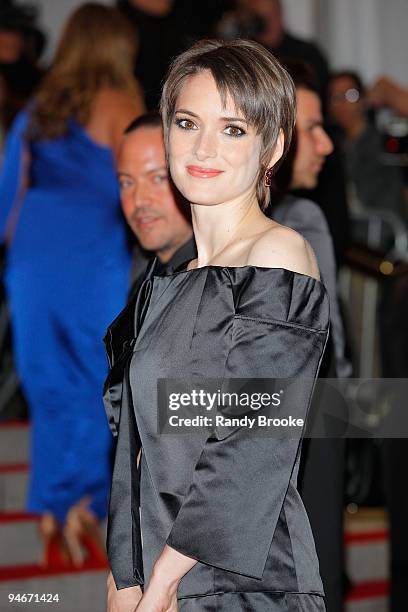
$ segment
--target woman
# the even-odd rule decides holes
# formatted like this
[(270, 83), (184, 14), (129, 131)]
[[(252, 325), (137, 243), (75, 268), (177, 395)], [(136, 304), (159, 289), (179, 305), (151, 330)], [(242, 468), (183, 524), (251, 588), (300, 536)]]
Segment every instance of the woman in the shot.
[[(76, 9), (66, 25), (50, 69), (30, 107), (18, 116), (8, 139), (0, 183), (0, 232), (8, 235), (9, 246), (6, 282), (11, 314), (16, 364), (29, 405), (32, 428), (32, 460), (27, 510), (42, 515), (41, 531), (47, 543), (63, 529), (69, 556), (74, 563), (80, 563), (83, 557), (78, 534), (84, 530), (97, 537), (99, 520), (106, 515), (110, 476), (110, 437), (99, 396), (106, 370), (106, 361), (100, 339), (113, 314), (125, 304), (130, 262), (125, 226), (121, 216), (113, 161), (123, 130), (130, 120), (143, 111), (143, 102), (131, 72), (136, 51), (135, 34), (124, 18), (114, 9), (90, 3)], [(22, 199), (21, 187), (23, 183), (28, 183)]]
[[(264, 216), (272, 173), (289, 146), (295, 118), (295, 93), (292, 81), (280, 64), (257, 43), (240, 40), (231, 42), (201, 41), (174, 61), (163, 90), (161, 109), (171, 176), (182, 195), (190, 201), (198, 256), (187, 268), (165, 276), (156, 276), (151, 268), (133, 306), (128, 306), (110, 328), (107, 343), (112, 368), (105, 387), (106, 407), (117, 441), (110, 507), (108, 549), (112, 575), (108, 580), (109, 611), (165, 612), (297, 610), (324, 611), (323, 593), (310, 526), (295, 486), (299, 460), (299, 438), (251, 435), (246, 427), (211, 426), (192, 435), (157, 435), (157, 417), (164, 416), (158, 402), (158, 379), (222, 378), (227, 387), (236, 379), (302, 377), (302, 387), (297, 398), (283, 404), (279, 414), (296, 410), (305, 417), (327, 337), (328, 302), (311, 248), (300, 235)], [(125, 337), (130, 322), (135, 321), (136, 338)], [(138, 475), (135, 459), (142, 448)]]

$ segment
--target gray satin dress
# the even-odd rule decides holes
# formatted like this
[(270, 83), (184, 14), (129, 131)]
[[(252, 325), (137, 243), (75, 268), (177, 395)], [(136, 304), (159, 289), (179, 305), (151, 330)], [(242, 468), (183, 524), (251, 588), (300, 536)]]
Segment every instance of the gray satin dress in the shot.
[[(325, 608), (317, 557), (309, 522), (296, 486), (301, 444), (299, 438), (253, 437), (241, 427), (179, 435), (157, 434), (157, 379), (196, 376), (232, 378), (267, 378), (304, 377), (305, 384), (295, 398), (297, 414), (306, 415), (328, 334), (329, 308), (325, 287), (313, 278), (280, 268), (210, 266), (156, 277), (153, 264), (136, 298), (111, 325), (105, 338), (111, 369), (103, 392), (110, 426), (117, 440), (110, 505), (107, 546), (111, 569), (118, 588), (147, 584), (154, 564), (166, 543), (198, 562), (181, 580), (178, 590), (179, 610), (185, 612), (264, 612), (284, 611), (323, 612)], [(141, 447), (143, 452), (138, 470), (135, 461)]]

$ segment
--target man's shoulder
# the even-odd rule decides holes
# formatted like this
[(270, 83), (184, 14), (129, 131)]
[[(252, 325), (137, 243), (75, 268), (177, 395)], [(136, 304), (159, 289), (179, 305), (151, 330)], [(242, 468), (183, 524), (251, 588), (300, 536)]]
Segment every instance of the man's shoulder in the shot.
[(328, 232), (329, 231), (326, 217), (318, 204), (308, 198), (298, 197), (291, 195), (287, 195), (284, 199), (276, 208), (272, 213), (272, 218), (278, 222), (293, 228), (299, 232), (305, 227), (311, 227), (317, 230)]
[(299, 38), (290, 33), (285, 32), (285, 37), (282, 44), (282, 56), (303, 58), (307, 62), (307, 60), (327, 64), (326, 57), (318, 45), (312, 41)]

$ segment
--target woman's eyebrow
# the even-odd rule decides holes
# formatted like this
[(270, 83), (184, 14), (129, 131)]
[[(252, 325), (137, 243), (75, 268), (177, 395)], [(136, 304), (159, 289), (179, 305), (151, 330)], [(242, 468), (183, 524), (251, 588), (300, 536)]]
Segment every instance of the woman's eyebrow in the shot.
[[(241, 117), (225, 117), (223, 116), (218, 119), (221, 121), (238, 121), (247, 124), (249, 123), (243, 118)], [(195, 118), (199, 118), (199, 116), (191, 111), (184, 109), (178, 109), (174, 112), (177, 113), (181, 113), (189, 115)]]
[(248, 124), (248, 121), (241, 117), (220, 117), (220, 120), (225, 121), (236, 121)]
[(177, 113), (181, 113), (189, 115), (196, 118), (198, 118), (200, 117), (196, 114), (192, 112), (185, 109), (178, 109), (174, 112)]

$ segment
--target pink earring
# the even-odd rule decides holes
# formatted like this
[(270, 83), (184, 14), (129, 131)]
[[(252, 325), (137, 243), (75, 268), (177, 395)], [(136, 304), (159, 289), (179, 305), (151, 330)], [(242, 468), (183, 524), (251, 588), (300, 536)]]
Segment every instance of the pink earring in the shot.
[(272, 186), (273, 178), (273, 168), (271, 167), (266, 170), (264, 177), (264, 184), (266, 187), (270, 187)]

